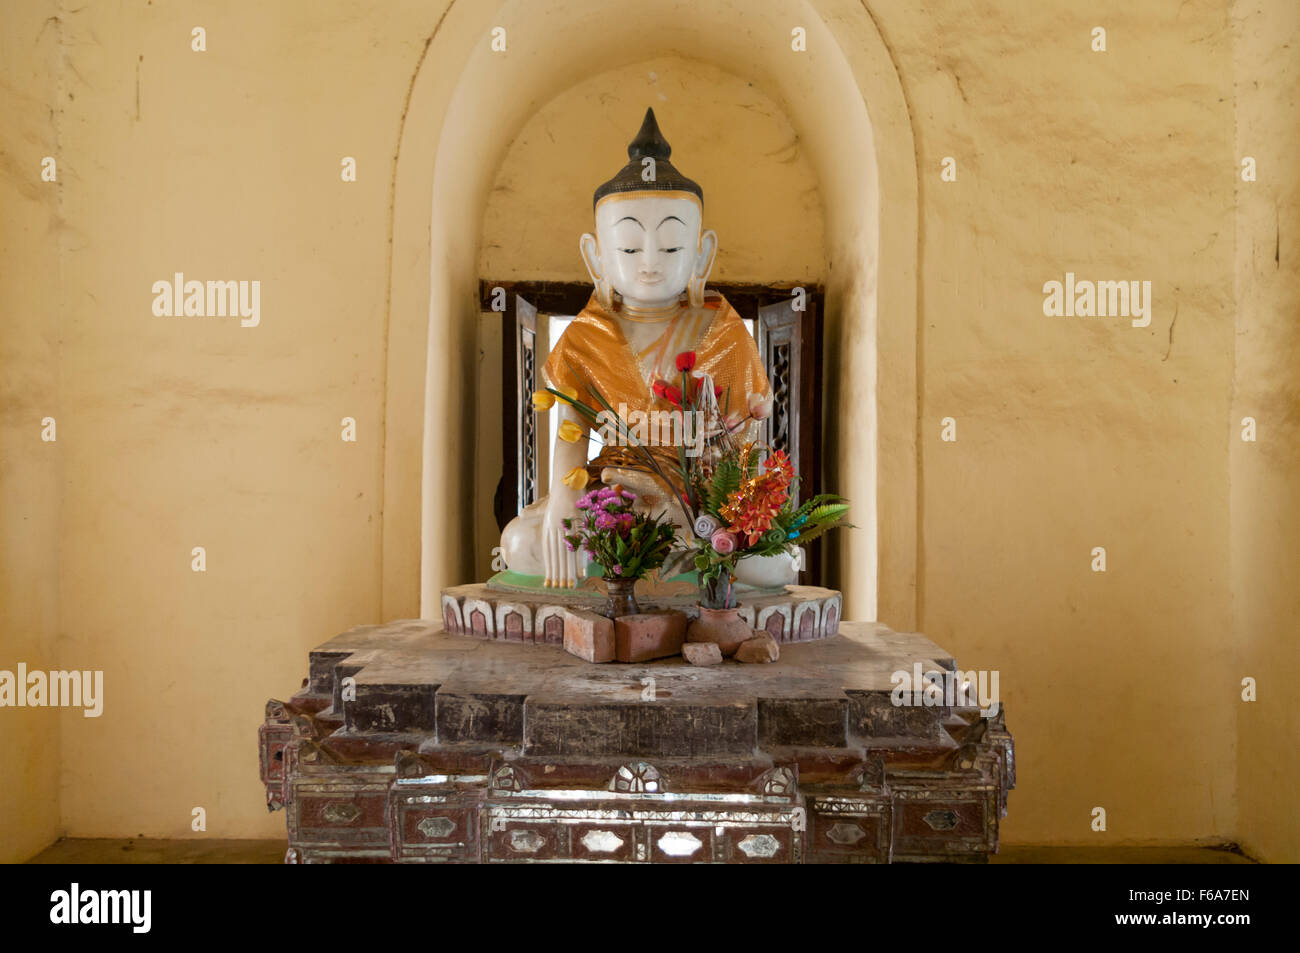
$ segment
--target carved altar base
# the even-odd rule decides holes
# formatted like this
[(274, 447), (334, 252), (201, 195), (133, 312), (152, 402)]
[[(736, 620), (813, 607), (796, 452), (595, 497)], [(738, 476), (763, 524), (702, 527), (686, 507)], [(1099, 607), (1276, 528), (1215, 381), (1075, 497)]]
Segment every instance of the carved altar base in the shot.
[(953, 659), (922, 635), (845, 621), (834, 638), (783, 645), (779, 664), (694, 667), (675, 659), (639, 664), (590, 666), (555, 646), (449, 636), (437, 623), (406, 621), (351, 630), (314, 649), (303, 689), (286, 702), (270, 701), (258, 741), (269, 809), (286, 809), (290, 862), (787, 862), (983, 861), (996, 850), (998, 826), (1014, 783), (1013, 745), (1001, 712), (988, 720), (972, 707), (894, 707), (890, 698), (893, 671), (953, 671)]
[[(605, 604), (605, 591), (589, 578), (582, 587), (541, 591), (514, 590), (476, 583), (449, 588), (440, 592), (444, 631), (483, 638), (535, 644), (563, 644), (563, 616), (566, 608), (600, 609)], [(765, 630), (779, 643), (816, 640), (835, 635), (840, 625), (842, 598), (840, 591), (818, 587), (793, 585), (776, 590), (746, 590), (740, 594), (740, 615), (752, 627)], [(677, 609), (693, 619), (698, 613), (699, 588), (692, 583), (681, 589), (644, 593), (638, 588), (637, 599), (642, 611)]]

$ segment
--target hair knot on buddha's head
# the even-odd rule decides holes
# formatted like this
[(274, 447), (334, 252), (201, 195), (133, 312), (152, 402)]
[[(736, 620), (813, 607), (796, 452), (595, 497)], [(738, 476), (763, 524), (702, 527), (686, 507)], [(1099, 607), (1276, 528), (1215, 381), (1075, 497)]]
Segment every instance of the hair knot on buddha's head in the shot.
[(648, 108), (640, 130), (637, 135), (629, 144), (627, 148), (629, 159), (634, 160), (650, 157), (659, 160), (671, 157), (671, 146), (662, 135), (652, 109)]
[(702, 203), (703, 193), (699, 184), (681, 174), (668, 160), (673, 149), (661, 133), (652, 108), (648, 108), (640, 130), (627, 147), (629, 161), (616, 176), (598, 187), (593, 196), (593, 207), (603, 198), (614, 193), (680, 191), (694, 194)]

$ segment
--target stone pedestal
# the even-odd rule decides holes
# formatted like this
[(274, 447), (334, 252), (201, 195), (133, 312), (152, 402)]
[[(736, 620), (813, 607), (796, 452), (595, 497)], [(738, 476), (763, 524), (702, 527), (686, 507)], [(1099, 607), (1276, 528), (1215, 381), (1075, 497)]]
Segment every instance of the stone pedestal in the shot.
[(635, 664), (589, 665), (553, 645), (448, 635), (437, 622), (408, 621), (351, 630), (312, 651), (306, 687), (287, 701), (270, 701), (260, 734), (261, 766), (270, 808), (286, 810), (291, 862), (499, 862), (503, 861), (800, 862), (980, 861), (996, 850), (998, 825), (1014, 782), (1013, 746), (1001, 711), (991, 718), (962, 705), (896, 707), (890, 699), (894, 671), (954, 672), (954, 661), (926, 637), (873, 624), (840, 623), (838, 636), (783, 644), (777, 664), (692, 666), (678, 658)]

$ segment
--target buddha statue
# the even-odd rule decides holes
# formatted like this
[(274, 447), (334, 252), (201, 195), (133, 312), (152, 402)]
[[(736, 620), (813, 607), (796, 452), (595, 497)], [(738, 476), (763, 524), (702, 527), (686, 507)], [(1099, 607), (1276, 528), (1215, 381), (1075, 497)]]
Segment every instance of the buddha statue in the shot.
[[(578, 247), (595, 286), (591, 299), (554, 345), (541, 373), (545, 386), (573, 392), (589, 406), (599, 406), (590, 389), (594, 387), (613, 407), (648, 413), (672, 409), (653, 389), (656, 381), (681, 379), (675, 363), (678, 353), (695, 352), (695, 372), (708, 374), (720, 391), (719, 409), (733, 421), (747, 420), (744, 439), (756, 439), (760, 420), (771, 410), (772, 394), (755, 342), (737, 312), (718, 294), (704, 288), (719, 246), (716, 233), (703, 227), (703, 190), (670, 163), (671, 148), (662, 136), (651, 108), (647, 110), (642, 127), (628, 148), (629, 161), (615, 177), (596, 188), (593, 201), (596, 234), (583, 234)], [(564, 519), (577, 515), (576, 502), (594, 479), (631, 489), (638, 497), (637, 506), (655, 514), (667, 511), (683, 533), (691, 532), (676, 496), (655, 475), (636, 467), (636, 450), (608, 445), (588, 464), (588, 426), (572, 407), (559, 400), (551, 412), (560, 414), (560, 432), (553, 449), (549, 496), (528, 506), (503, 530), (502, 555), (511, 573), (542, 577), (544, 587), (573, 587), (586, 575), (585, 556), (564, 544)], [(797, 573), (794, 557), (782, 556), (741, 560), (735, 574), (739, 583), (767, 587), (795, 582)], [(676, 457), (673, 446), (654, 449)]]

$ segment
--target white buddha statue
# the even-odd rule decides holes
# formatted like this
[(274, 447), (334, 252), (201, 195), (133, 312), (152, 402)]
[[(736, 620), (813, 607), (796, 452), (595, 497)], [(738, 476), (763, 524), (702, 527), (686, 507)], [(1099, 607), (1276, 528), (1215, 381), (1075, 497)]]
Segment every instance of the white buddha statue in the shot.
[[(738, 314), (720, 295), (704, 290), (717, 250), (717, 234), (702, 227), (702, 189), (669, 163), (671, 148), (661, 135), (652, 110), (648, 110), (641, 130), (628, 148), (629, 162), (616, 177), (600, 186), (594, 195), (595, 235), (584, 233), (578, 246), (596, 288), (586, 308), (570, 323), (541, 370), (544, 383), (555, 389), (571, 388), (589, 406), (600, 406), (588, 389), (589, 381), (612, 406), (644, 411), (671, 409), (652, 389), (656, 381), (681, 379), (675, 363), (678, 353), (694, 351), (697, 371), (709, 374), (723, 392), (721, 411), (735, 419), (749, 418), (747, 439), (756, 439), (759, 419), (771, 411), (772, 394), (755, 343)], [(511, 572), (544, 578), (543, 586), (573, 587), (585, 574), (585, 554), (568, 550), (563, 519), (577, 515), (576, 501), (590, 486), (588, 473), (607, 484), (618, 483), (638, 494), (638, 506), (656, 514), (667, 509), (683, 533), (691, 530), (672, 490), (637, 466), (636, 450), (608, 445), (588, 464), (588, 425), (571, 407), (559, 400), (551, 412), (560, 414), (561, 434), (553, 446), (550, 495), (530, 505), (505, 527), (501, 540), (503, 558)], [(784, 555), (765, 559), (741, 559), (735, 577), (742, 584), (771, 587), (796, 581), (795, 559)], [(655, 448), (675, 460), (675, 447)]]

